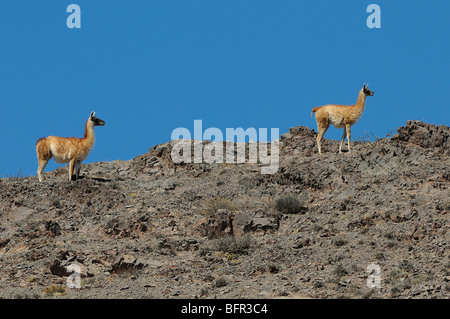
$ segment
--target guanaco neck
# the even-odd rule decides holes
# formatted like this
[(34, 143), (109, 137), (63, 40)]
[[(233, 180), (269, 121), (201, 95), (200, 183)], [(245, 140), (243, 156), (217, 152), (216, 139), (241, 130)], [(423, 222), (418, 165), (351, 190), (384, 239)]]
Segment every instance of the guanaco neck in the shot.
[(95, 141), (94, 124), (89, 118), (86, 122), (85, 127), (84, 137), (83, 141), (88, 148), (91, 149), (93, 146)]
[(363, 112), (365, 107), (366, 95), (362, 89), (359, 93), (357, 101), (355, 105), (355, 118), (357, 119), (361, 116)]

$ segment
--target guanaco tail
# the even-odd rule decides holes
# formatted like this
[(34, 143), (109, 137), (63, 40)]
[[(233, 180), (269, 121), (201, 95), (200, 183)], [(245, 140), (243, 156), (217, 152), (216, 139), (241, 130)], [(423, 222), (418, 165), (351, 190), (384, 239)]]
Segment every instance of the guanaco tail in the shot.
[(79, 172), (82, 161), (87, 158), (94, 145), (95, 140), (94, 127), (97, 126), (104, 126), (105, 122), (95, 116), (95, 112), (91, 112), (90, 116), (86, 122), (85, 127), (84, 138), (50, 136), (39, 139), (36, 144), (36, 149), (38, 161), (38, 167), (37, 174), (39, 181), (43, 181), (42, 174), (49, 160), (53, 157), (57, 163), (69, 163), (69, 180), (72, 180), (75, 171), (76, 180), (79, 176)]
[(368, 89), (368, 87), (364, 84), (363, 88), (360, 90), (357, 101), (355, 105), (337, 105), (331, 104), (312, 108), (311, 116), (316, 113), (315, 117), (316, 119), (318, 130), (317, 143), (319, 154), (321, 154), (321, 139), (331, 124), (337, 128), (344, 128), (342, 137), (339, 148), (339, 153), (341, 153), (343, 144), (346, 136), (348, 143), (348, 152), (351, 152), (350, 140), (351, 136), (351, 126), (357, 122), (363, 113), (365, 106), (366, 96), (374, 96), (374, 92)]

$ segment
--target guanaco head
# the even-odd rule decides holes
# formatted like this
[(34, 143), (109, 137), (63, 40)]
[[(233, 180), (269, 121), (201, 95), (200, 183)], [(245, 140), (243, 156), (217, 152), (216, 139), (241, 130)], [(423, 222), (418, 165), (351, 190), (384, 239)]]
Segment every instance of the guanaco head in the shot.
[(102, 120), (96, 117), (95, 116), (95, 112), (91, 112), (90, 116), (90, 120), (93, 122), (94, 126), (104, 126), (105, 124), (106, 123)]
[(373, 96), (374, 94), (374, 92), (369, 89), (368, 88), (368, 83), (367, 86), (364, 84), (363, 89), (362, 89), (365, 95), (368, 96)]

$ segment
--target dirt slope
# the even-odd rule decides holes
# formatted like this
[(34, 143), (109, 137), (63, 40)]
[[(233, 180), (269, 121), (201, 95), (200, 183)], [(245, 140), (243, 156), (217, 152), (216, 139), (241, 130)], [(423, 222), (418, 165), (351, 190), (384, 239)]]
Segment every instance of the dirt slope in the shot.
[[(450, 298), (449, 214), (450, 210), (450, 128), (409, 120), (394, 137), (353, 143), (353, 153), (336, 154), (339, 142), (324, 140), (322, 157), (317, 154), (314, 130), (299, 126), (282, 135), (279, 170), (276, 174), (262, 175), (259, 164), (191, 164), (175, 165), (170, 158), (173, 142), (152, 147), (149, 152), (129, 161), (100, 162), (81, 166), (81, 179), (71, 182), (66, 181), (67, 167), (44, 173), (45, 181), (39, 184), (36, 177), (0, 179), (0, 297), (9, 298), (333, 298)], [(81, 289), (67, 288), (68, 266), (76, 264), (81, 269)], [(373, 262), (381, 269), (381, 288), (369, 288), (367, 266)]]

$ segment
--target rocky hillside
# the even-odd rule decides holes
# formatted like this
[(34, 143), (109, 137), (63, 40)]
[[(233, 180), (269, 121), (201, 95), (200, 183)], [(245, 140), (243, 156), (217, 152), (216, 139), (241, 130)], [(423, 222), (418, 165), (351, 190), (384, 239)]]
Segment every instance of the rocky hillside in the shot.
[[(174, 164), (169, 156), (174, 142), (153, 146), (148, 152), (129, 161), (100, 162), (81, 166), (81, 179), (72, 182), (66, 181), (67, 166), (44, 174), (45, 180), (40, 184), (35, 177), (0, 179), (0, 297), (11, 298), (450, 298), (450, 158), (450, 128), (409, 120), (394, 136), (383, 138), (371, 136), (353, 144), (353, 153), (337, 154), (338, 141), (324, 140), (322, 157), (317, 154), (314, 130), (299, 126), (282, 135), (279, 170), (276, 174), (262, 175), (259, 164)], [(380, 266), (381, 282), (380, 288), (368, 288), (368, 264)], [(81, 275), (81, 288), (68, 288), (69, 265), (78, 265)]]

